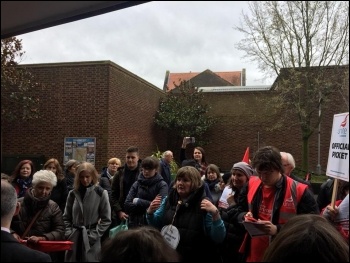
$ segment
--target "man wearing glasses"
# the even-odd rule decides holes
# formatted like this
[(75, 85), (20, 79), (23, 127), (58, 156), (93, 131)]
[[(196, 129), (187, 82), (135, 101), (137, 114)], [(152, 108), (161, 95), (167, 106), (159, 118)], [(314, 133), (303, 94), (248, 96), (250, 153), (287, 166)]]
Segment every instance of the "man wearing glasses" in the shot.
[(278, 149), (272, 146), (266, 146), (259, 149), (255, 154), (252, 161), (252, 166), (256, 171), (258, 176), (250, 178), (248, 182), (243, 188), (237, 204), (236, 218), (237, 222), (250, 221), (254, 220), (256, 225), (264, 234), (260, 236), (252, 238), (246, 232), (240, 251), (244, 256), (246, 262), (261, 262), (263, 254), (271, 241), (278, 232), (282, 225), (286, 223), (290, 218), (298, 214), (306, 214), (308, 213), (319, 214), (318, 206), (312, 193), (306, 185), (298, 182), (285, 175), (281, 155)]

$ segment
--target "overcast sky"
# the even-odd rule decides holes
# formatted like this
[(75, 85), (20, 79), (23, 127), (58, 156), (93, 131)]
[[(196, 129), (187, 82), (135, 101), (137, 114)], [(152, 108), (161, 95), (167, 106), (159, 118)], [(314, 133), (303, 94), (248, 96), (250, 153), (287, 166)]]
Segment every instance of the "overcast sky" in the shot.
[(241, 36), (232, 28), (239, 23), (242, 10), (248, 13), (247, 2), (242, 1), (234, 2), (229, 1), (169, 2), (157, 1), (143, 4), (97, 16), (17, 36), (22, 41), (23, 49), (26, 53), (21, 64), (67, 62), (109, 60), (113, 62), (162, 89), (167, 69), (172, 73), (195, 72), (201, 72), (208, 69), (214, 72), (246, 70), (246, 86), (272, 84), (273, 80), (267, 83), (263, 79), (263, 74), (259, 72), (256, 65), (244, 58), (244, 53), (235, 49), (234, 44), (240, 40)]

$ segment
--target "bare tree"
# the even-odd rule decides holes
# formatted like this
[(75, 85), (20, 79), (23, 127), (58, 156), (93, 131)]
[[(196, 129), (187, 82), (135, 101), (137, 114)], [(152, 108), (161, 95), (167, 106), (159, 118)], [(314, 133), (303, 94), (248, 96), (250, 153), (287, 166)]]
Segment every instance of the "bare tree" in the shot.
[[(308, 170), (309, 139), (316, 129), (322, 118), (319, 110), (330, 105), (333, 93), (341, 93), (343, 97), (348, 99), (348, 67), (339, 66), (348, 64), (349, 48), (349, 2), (341, 1), (256, 1), (248, 3), (251, 14), (242, 13), (241, 25), (234, 28), (244, 34), (244, 38), (236, 44), (236, 48), (245, 52), (248, 59), (257, 63), (259, 68), (266, 77), (279, 77), (273, 86), (276, 90), (276, 96), (270, 99), (269, 107), (274, 107), (273, 111), (279, 113), (273, 117), (280, 117), (274, 128), (280, 127), (287, 115), (289, 125), (298, 125), (301, 129), (303, 145), (302, 154), (302, 169)], [(348, 110), (348, 104), (345, 98), (344, 111)], [(332, 73), (335, 77), (329, 77)]]

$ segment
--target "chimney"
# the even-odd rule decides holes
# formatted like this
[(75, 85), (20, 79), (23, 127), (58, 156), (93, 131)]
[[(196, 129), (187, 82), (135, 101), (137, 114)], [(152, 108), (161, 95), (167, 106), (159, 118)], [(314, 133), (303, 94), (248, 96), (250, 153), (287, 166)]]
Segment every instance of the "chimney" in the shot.
[(167, 92), (168, 86), (167, 86), (169, 78), (170, 71), (168, 70), (167, 69), (165, 76), (165, 78), (163, 86), (163, 91)]
[(246, 70), (247, 69), (243, 68), (241, 74), (241, 86), (246, 86)]

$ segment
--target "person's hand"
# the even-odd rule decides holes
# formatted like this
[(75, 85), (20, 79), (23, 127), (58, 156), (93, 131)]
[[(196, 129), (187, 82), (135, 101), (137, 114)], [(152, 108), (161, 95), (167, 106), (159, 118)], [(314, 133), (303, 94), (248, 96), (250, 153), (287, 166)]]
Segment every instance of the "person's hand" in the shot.
[(273, 222), (258, 219), (257, 222), (259, 224), (256, 224), (257, 227), (268, 235), (270, 235), (272, 236), (277, 234), (277, 226), (273, 224), (271, 223)]
[(214, 221), (216, 221), (220, 219), (220, 213), (216, 206), (210, 201), (207, 199), (203, 199), (201, 203), (201, 209), (202, 209), (210, 213), (211, 213), (213, 222)]
[(35, 243), (35, 244), (39, 242), (40, 241), (45, 241), (46, 239), (45, 237), (31, 236), (27, 239), (28, 244), (29, 243)]
[(244, 216), (244, 221), (252, 221), (253, 217), (253, 214), (251, 212), (247, 212)]
[(330, 205), (329, 204), (326, 208), (326, 213), (327, 213), (329, 218), (333, 221), (334, 221), (334, 220), (339, 213), (339, 208), (336, 206), (334, 206), (334, 208)]
[(127, 219), (128, 219), (129, 215), (128, 217), (128, 214), (124, 213), (126, 212), (120, 211), (119, 210), (118, 215), (119, 219), (122, 221), (123, 221)]
[(210, 213), (215, 213), (217, 209), (215, 205), (214, 204), (213, 205), (211, 201), (207, 199), (203, 199), (201, 202), (201, 209), (202, 209)]
[(149, 214), (153, 214), (159, 207), (162, 201), (162, 199), (161, 195), (157, 195), (153, 201), (151, 202), (149, 207), (146, 212)]
[(184, 150), (189, 143), (189, 138), (191, 137), (184, 137), (183, 140), (182, 145), (182, 147)]

